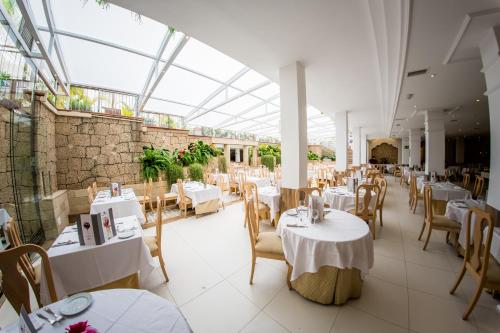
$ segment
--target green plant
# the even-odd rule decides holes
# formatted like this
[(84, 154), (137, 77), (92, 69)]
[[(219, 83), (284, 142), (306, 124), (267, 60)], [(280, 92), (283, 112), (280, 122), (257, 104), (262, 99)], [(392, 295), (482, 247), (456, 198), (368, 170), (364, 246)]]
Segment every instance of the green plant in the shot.
[(154, 180), (158, 179), (158, 177), (162, 172), (166, 172), (171, 165), (174, 164), (174, 160), (172, 156), (168, 150), (162, 149), (156, 149), (152, 147), (143, 146), (143, 155), (139, 156), (139, 161), (141, 164), (141, 176), (144, 180), (151, 178)]
[(218, 169), (220, 173), (227, 173), (227, 165), (225, 156), (218, 156)]
[(169, 188), (172, 184), (177, 182), (177, 179), (184, 179), (184, 176), (183, 167), (178, 164), (173, 163), (175, 164), (172, 164), (167, 168), (166, 173)]
[(308, 160), (320, 160), (320, 156), (317, 154), (311, 151), (308, 151), (307, 156)]
[(270, 170), (268, 171), (274, 171), (275, 161), (275, 157), (271, 155), (265, 155), (261, 156), (261, 164), (265, 166)]
[(131, 117), (133, 117), (135, 113), (133, 107), (132, 109), (129, 105), (124, 102), (122, 102), (121, 111), (121, 115)]
[(5, 72), (1, 71), (3, 72), (0, 72), (0, 86), (3, 87), (7, 86), (7, 81), (11, 79), (11, 75), (9, 73)]
[(197, 163), (194, 163), (190, 165), (188, 170), (189, 172), (189, 177), (194, 181), (203, 181), (203, 168), (201, 164)]
[(281, 151), (280, 146), (276, 145), (260, 145), (258, 149), (258, 156), (261, 156), (268, 155), (276, 157), (276, 164), (281, 164)]
[(91, 111), (92, 109), (93, 104), (95, 103), (95, 99), (92, 99), (85, 95), (84, 89), (80, 87), (71, 87), (70, 90), (70, 101), (69, 105), (71, 110)]
[(7, 12), (10, 16), (14, 15), (14, 10), (15, 2), (17, 1), (13, 0), (2, 0), (3, 5)]
[(200, 141), (193, 142), (188, 145), (188, 150), (184, 152), (182, 157), (183, 165), (187, 166), (193, 163), (198, 163), (203, 165), (207, 165), (209, 161), (212, 157), (218, 156), (222, 152), (214, 146), (207, 144), (200, 140)]
[(176, 124), (174, 120), (168, 116), (164, 116), (162, 119), (161, 124), (159, 125), (169, 128), (176, 128)]

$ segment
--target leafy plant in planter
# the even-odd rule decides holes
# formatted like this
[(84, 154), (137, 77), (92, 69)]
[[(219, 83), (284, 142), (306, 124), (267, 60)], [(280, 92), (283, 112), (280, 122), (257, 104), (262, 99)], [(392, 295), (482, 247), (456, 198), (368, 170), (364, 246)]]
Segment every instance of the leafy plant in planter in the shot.
[(145, 146), (143, 148), (143, 155), (139, 157), (139, 161), (141, 164), (141, 177), (146, 180), (147, 179), (152, 178), (153, 180), (157, 180), (159, 175), (163, 172), (166, 172), (169, 167), (174, 164), (174, 160), (171, 154), (168, 150), (162, 149), (156, 149), (152, 146), (149, 147)]
[(261, 156), (261, 164), (267, 167), (270, 171), (274, 171), (275, 162), (274, 161), (274, 156), (268, 155), (265, 155)]
[(258, 156), (263, 156), (268, 155), (276, 157), (276, 164), (281, 164), (281, 150), (279, 146), (277, 145), (260, 145), (258, 149)]
[(320, 156), (317, 154), (311, 151), (308, 151), (307, 156), (308, 160), (320, 160)]
[(11, 75), (9, 73), (5, 72), (1, 71), (3, 72), (0, 72), (0, 87), (6, 87), (7, 85), (7, 81), (11, 79)]
[(84, 92), (83, 88), (77, 87), (71, 87), (70, 90), (70, 109), (72, 110), (91, 111), (92, 109), (93, 104), (95, 103), (95, 99), (92, 99), (85, 95)]
[(218, 169), (220, 173), (227, 173), (227, 165), (225, 156), (218, 156)]
[(177, 179), (184, 179), (184, 175), (183, 168), (181, 165), (174, 163), (167, 168), (166, 172), (167, 176), (167, 180), (169, 188), (172, 184), (177, 182)]
[(201, 164), (197, 163), (194, 163), (189, 166), (189, 177), (194, 181), (203, 181), (203, 168)]

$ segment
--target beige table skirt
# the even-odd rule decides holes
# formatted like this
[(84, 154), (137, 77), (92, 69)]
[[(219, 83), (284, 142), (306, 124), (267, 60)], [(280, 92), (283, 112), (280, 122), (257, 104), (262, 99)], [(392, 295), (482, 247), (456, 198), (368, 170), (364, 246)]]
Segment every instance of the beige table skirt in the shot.
[(138, 273), (133, 273), (133, 274), (98, 287), (87, 290), (87, 292), (88, 292), (111, 289), (140, 289), (139, 277)]
[(362, 282), (360, 269), (340, 269), (336, 267), (328, 266), (322, 266), (318, 272), (314, 273), (304, 273), (299, 278), (292, 282), (292, 286), (299, 294), (308, 299), (323, 304), (333, 304), (340, 305), (345, 303), (351, 298), (359, 298), (361, 295)]
[(195, 213), (196, 215), (214, 212), (218, 211), (218, 210), (220, 206), (220, 200), (218, 199), (214, 199), (206, 202), (200, 203), (195, 207)]

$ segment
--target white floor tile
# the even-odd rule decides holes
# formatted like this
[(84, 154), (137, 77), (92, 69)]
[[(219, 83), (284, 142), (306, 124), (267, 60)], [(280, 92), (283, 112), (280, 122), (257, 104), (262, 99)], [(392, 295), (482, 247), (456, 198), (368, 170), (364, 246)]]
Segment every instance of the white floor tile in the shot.
[(240, 332), (244, 333), (285, 333), (290, 331), (287, 330), (277, 322), (263, 312), (261, 312)]
[(347, 305), (342, 307), (341, 307), (333, 328), (331, 332), (334, 333), (358, 333), (367, 332), (402, 333), (409, 331), (405, 328), (399, 327), (388, 322), (375, 317)]

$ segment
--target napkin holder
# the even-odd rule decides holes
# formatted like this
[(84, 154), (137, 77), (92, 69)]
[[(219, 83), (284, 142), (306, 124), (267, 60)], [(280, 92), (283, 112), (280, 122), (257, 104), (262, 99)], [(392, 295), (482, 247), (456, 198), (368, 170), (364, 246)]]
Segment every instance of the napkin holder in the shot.
[(116, 229), (113, 216), (112, 207), (107, 210), (96, 214), (81, 214), (77, 222), (77, 227), (79, 242), (81, 246), (90, 245), (101, 245), (116, 235)]
[(110, 191), (111, 197), (121, 196), (122, 195), (121, 184), (119, 183), (111, 183), (110, 187)]

